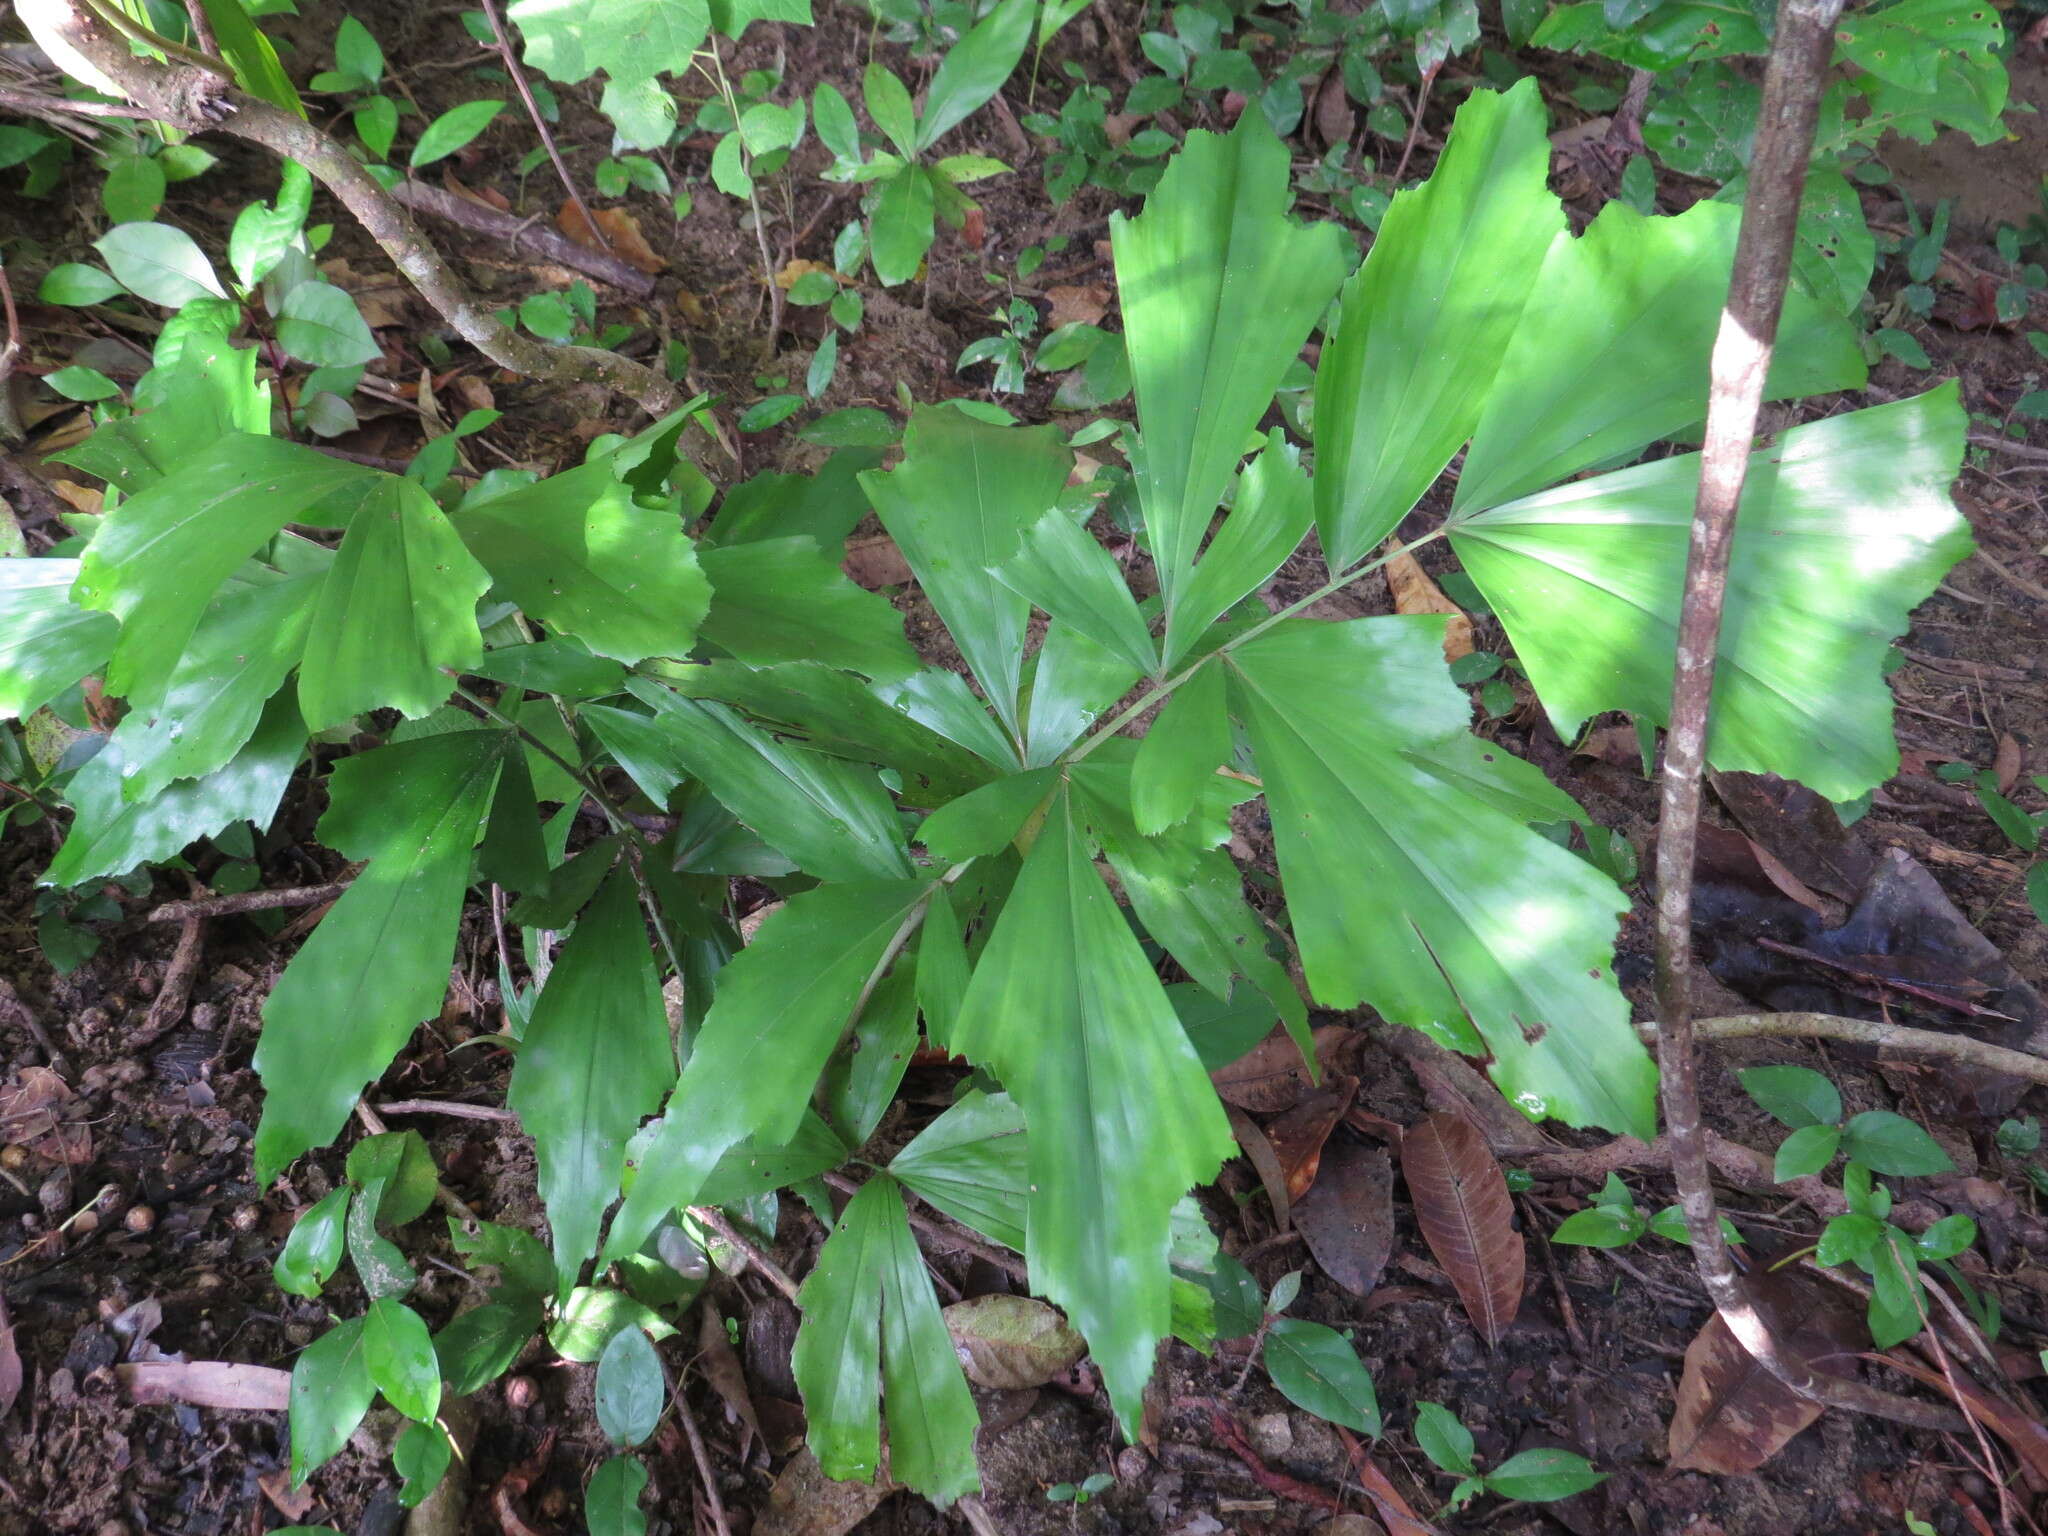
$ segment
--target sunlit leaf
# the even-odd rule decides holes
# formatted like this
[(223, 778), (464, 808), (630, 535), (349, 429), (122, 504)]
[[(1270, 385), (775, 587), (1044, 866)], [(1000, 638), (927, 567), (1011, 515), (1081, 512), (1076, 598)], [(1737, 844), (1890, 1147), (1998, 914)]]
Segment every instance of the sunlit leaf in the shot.
[(77, 605), (70, 597), (80, 563), (74, 559), (0, 558), (0, 719), (27, 716), (107, 660), (115, 644), (119, 623), (107, 614)]
[(704, 639), (740, 660), (758, 666), (797, 661), (819, 661), (877, 678), (904, 678), (917, 670), (920, 661), (904, 636), (902, 616), (884, 598), (861, 589), (806, 535), (704, 549), (699, 556), (713, 599), (700, 629)]

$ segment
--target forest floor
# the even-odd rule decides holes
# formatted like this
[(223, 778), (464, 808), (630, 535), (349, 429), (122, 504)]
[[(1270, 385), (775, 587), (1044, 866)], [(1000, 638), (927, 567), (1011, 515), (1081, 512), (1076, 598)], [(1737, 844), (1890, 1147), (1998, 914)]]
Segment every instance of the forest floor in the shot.
[[(34, 882), (51, 854), (47, 824), (0, 842), (0, 1104), (8, 1142), (29, 1149), (0, 1182), (0, 1334), (23, 1374), (11, 1411), (0, 1390), (0, 1532), (240, 1536), (303, 1521), (374, 1536), (405, 1528), (376, 1421), (299, 1495), (286, 1487), (283, 1412), (133, 1402), (118, 1366), (168, 1356), (288, 1368), (327, 1313), (277, 1290), (269, 1267), (296, 1214), (339, 1178), (340, 1152), (309, 1157), (272, 1190), (250, 1182), (258, 1011), (304, 923), (271, 931), (244, 917), (206, 923), (188, 1011), (160, 1038), (136, 1044), (180, 935), (149, 912), (189, 892), (170, 875), (98, 928), (99, 952), (61, 978), (41, 956), (32, 911)], [(1567, 1446), (1613, 1475), (1591, 1493), (1546, 1506), (1483, 1500), (1438, 1522), (1448, 1531), (1757, 1535), (1780, 1532), (1990, 1532), (2000, 1511), (1975, 1441), (1832, 1413), (1741, 1475), (1673, 1469), (1669, 1435), (1685, 1356), (1710, 1315), (1685, 1250), (1655, 1237), (1617, 1252), (1544, 1243), (1619, 1162), (1646, 1212), (1673, 1198), (1655, 1158), (1609, 1158), (1604, 1138), (1521, 1126), (1471, 1073), (1353, 1017), (1326, 1017), (1329, 1059), (1361, 1084), (1324, 1157), (1382, 1270), (1360, 1295), (1318, 1263), (1345, 1240), (1276, 1226), (1255, 1171), (1234, 1163), (1205, 1201), (1225, 1243), (1265, 1285), (1305, 1267), (1297, 1314), (1353, 1331), (1391, 1429), (1369, 1454), (1415, 1509), (1432, 1516), (1450, 1489), (1409, 1436), (1416, 1402), (1443, 1402), (1474, 1431), (1483, 1465), (1529, 1446)], [(1942, 763), (1993, 766), (2008, 784), (2048, 770), (2048, 428), (2029, 443), (1973, 452), (1956, 492), (1981, 548), (1916, 615), (1894, 683), (1905, 768), (1846, 833), (1783, 784), (1722, 779), (1701, 869), (1705, 1015), (1808, 1008), (2043, 1045), (2048, 933), (2028, 908), (2019, 855)], [(1140, 1445), (1124, 1445), (1089, 1378), (981, 1396), (983, 1509), (1003, 1533), (1376, 1531), (1340, 1436), (1285, 1400), (1227, 1344), (1214, 1359), (1168, 1345)], [(1814, 1065), (1839, 1084), (1850, 1109), (1895, 1108), (1930, 1127), (1960, 1171), (1898, 1184), (1923, 1210), (1971, 1212), (1986, 1235), (1964, 1272), (2002, 1303), (1998, 1358), (2011, 1390), (2037, 1416), (2048, 1325), (2048, 1218), (2022, 1164), (1994, 1140), (2005, 1116), (2048, 1113), (2043, 1091), (1823, 1042), (1758, 1040), (1710, 1046), (1703, 1073), (1711, 1126), (1768, 1159), (1777, 1134), (1733, 1076), (1761, 1061)], [(1002, 294), (1115, 311), (1103, 193), (1048, 203), (1036, 151), (1006, 108), (971, 124), (1019, 173), (989, 186), (981, 249), (942, 229), (925, 284), (868, 296), (867, 324), (847, 339), (827, 407), (974, 394), (952, 365)], [(795, 1310), (755, 1273), (710, 1292), (712, 1370), (691, 1372), (686, 1403), (708, 1443), (735, 1531), (879, 1535), (963, 1529), (962, 1517), (886, 1489), (822, 1485), (806, 1455), (789, 1360)], [(1423, 1242), (1378, 1132), (1444, 1108), (1478, 1119), (1504, 1164), (1534, 1177), (1517, 1204), (1532, 1255), (1519, 1317), (1490, 1350)], [(1938, 377), (1959, 376), (1968, 406), (2002, 420), (2042, 365), (2013, 326), (1983, 325), (1975, 285), (1996, 225), (2037, 211), (2020, 201), (2041, 170), (2039, 119), (2022, 120), (2028, 139), (2003, 151), (1905, 150), (1896, 164), (1920, 204), (1953, 197), (1955, 224), (1932, 322), (1917, 327)], [(465, 1530), (516, 1536), (579, 1529), (580, 1487), (605, 1450), (592, 1413), (592, 1371), (542, 1352), (476, 1397)], [(686, 337), (703, 387), (752, 399), (767, 317), (751, 233), (708, 191), (684, 221), (657, 198), (623, 198), (663, 267), (656, 298), (604, 313)], [(471, 911), (447, 1004), (365, 1099), (502, 1105), (507, 1058), (460, 1042), (498, 1029), (497, 964), (486, 913)], [(1537, 763), (1650, 862), (1656, 803), (1625, 725), (1570, 750), (1523, 691), (1513, 712), (1480, 728)], [(427, 1135), (448, 1188), (490, 1220), (539, 1227), (529, 1144), (501, 1119), (390, 1115)], [(491, 439), (509, 460), (555, 468), (611, 423), (601, 402), (475, 373), (506, 417)], [(437, 111), (469, 46), (448, 8), (360, 6), (421, 103)], [(404, 333), (432, 321), (345, 221), (328, 253), (385, 329), (395, 386), (418, 372)], [(1723, 1185), (1729, 1209), (1760, 1256), (1789, 1256), (1813, 1242), (1821, 1216), (1767, 1181)], [(780, 39), (792, 78), (855, 90), (866, 22), (839, 8)], [(173, 190), (177, 218), (222, 240), (239, 206), (273, 191), (274, 168), (232, 151), (217, 171)], [(320, 806), (298, 795), (265, 845), (266, 884), (303, 886), (337, 873), (310, 836)], [(464, 183), (551, 217), (559, 192), (489, 140), (448, 167)], [(1776, 1294), (1817, 1338), (1855, 1337), (1860, 1300), (1794, 1265)], [(650, 1453), (655, 1531), (693, 1530), (693, 1459), (673, 1426)], [(82, 173), (76, 199), (18, 209), (51, 260), (76, 259), (96, 232)], [(537, 282), (531, 259), (435, 228), (482, 287), (512, 293)], [(341, 446), (403, 460), (421, 438), (416, 406), (400, 400)], [(812, 230), (795, 255), (821, 259), (852, 201), (811, 179), (795, 212)], [(1647, 1018), (1647, 896), (1638, 881), (1619, 959), (1623, 982)], [(1096, 32), (1128, 7), (1103, 0), (1055, 48), (1113, 79), (1119, 64)], [(1712, 1435), (1738, 1441), (1772, 1411), (1752, 1383), (1706, 1405)], [(40, 352), (61, 356), (90, 340), (73, 313), (28, 303), (23, 317)], [(778, 430), (741, 439), (746, 471), (809, 467), (817, 451)], [(801, 1277), (821, 1240), (817, 1223), (790, 1201), (775, 1248), (782, 1268)], [(824, 311), (790, 309), (775, 370), (801, 374)], [(460, 1271), (425, 1262), (416, 1304), (438, 1323), (462, 1298)], [(2015, 60), (2016, 96), (2048, 110), (2048, 61), (2039, 45)], [(1002, 1281), (941, 1244), (933, 1263), (969, 1295)], [(985, 278), (1057, 234), (1070, 243), (1028, 281)], [(1870, 400), (1913, 393), (1931, 380), (1893, 360), (1874, 371)], [(677, 185), (703, 181), (710, 143), (696, 138), (666, 152)], [(1048, 1502), (1045, 1489), (1100, 1472), (1116, 1482), (1086, 1506)], [(1559, 188), (1584, 218), (1602, 194), (1559, 155)], [(574, 89), (564, 92), (564, 140), (604, 132)], [(945, 1102), (947, 1071), (914, 1070), (904, 1096)], [(900, 583), (883, 552), (857, 541), (869, 585)], [(1031, 420), (1051, 414), (1048, 389), (1002, 402)], [(729, 1319), (738, 1358), (717, 1383), (716, 1346)], [(1871, 219), (1897, 224), (1896, 196), (1871, 190)], [(1283, 570), (1273, 597), (1291, 600), (1314, 581)], [(1250, 1099), (1256, 1119), (1291, 1107), (1284, 1092)], [(1332, 613), (1388, 611), (1384, 588)], [(2000, 1018), (1942, 1008), (1929, 993), (1967, 999)], [(410, 1239), (428, 1257), (446, 1251), (422, 1221)], [(775, 29), (757, 26), (742, 53), (769, 53)], [(1665, 187), (1667, 209), (1699, 191)]]

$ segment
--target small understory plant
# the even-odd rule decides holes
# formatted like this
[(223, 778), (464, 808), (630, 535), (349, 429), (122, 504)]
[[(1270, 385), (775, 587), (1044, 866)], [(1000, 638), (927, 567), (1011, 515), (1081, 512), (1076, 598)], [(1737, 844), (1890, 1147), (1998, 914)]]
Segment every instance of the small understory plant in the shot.
[(1483, 1493), (1513, 1501), (1550, 1503), (1588, 1490), (1604, 1480), (1607, 1474), (1595, 1472), (1583, 1456), (1563, 1449), (1538, 1448), (1517, 1453), (1489, 1472), (1480, 1471), (1475, 1460), (1476, 1446), (1469, 1429), (1445, 1406), (1427, 1401), (1418, 1404), (1414, 1431), (1418, 1445), (1439, 1469), (1459, 1479), (1445, 1502), (1445, 1511), (1456, 1511)]
[[(874, 1477), (887, 1407), (892, 1475), (943, 1503), (977, 1490), (972, 1402), (908, 1219), (915, 1197), (1022, 1255), (1031, 1284), (1085, 1335), (1118, 1421), (1133, 1434), (1160, 1341), (1216, 1337), (1216, 1239), (1186, 1196), (1235, 1151), (1225, 1112), (1146, 942), (1216, 999), (1255, 998), (1306, 1047), (1308, 1007), (1370, 1007), (1478, 1060), (1524, 1114), (1652, 1137), (1655, 1079), (1613, 975), (1620, 888), (1552, 835), (1588, 818), (1533, 766), (1472, 731), (1472, 706), (1445, 666), (1441, 616), (1314, 620), (1303, 611), (1384, 565), (1390, 536), (1462, 451), (1449, 514), (1402, 547), (1449, 542), (1562, 736), (1609, 709), (1663, 719), (1698, 461), (1657, 447), (1698, 424), (1739, 213), (1719, 202), (1664, 219), (1613, 204), (1576, 237), (1546, 182), (1551, 148), (1534, 82), (1469, 97), (1430, 180), (1394, 199), (1362, 267), (1344, 231), (1288, 217), (1289, 154), (1257, 111), (1226, 136), (1191, 133), (1139, 214), (1110, 224), (1138, 427), (1130, 442), (1132, 512), (1157, 581), (1141, 599), (1095, 535), (1062, 433), (918, 406), (895, 453), (843, 447), (813, 476), (765, 476), (720, 493), (689, 460), (694, 404), (546, 479), (490, 476), (439, 505), (418, 483), (275, 438), (255, 358), (215, 310), (69, 461), (109, 482), (108, 511), (44, 559), (0, 561), (0, 709), (27, 716), (90, 675), (116, 721), (27, 786), (73, 811), (47, 882), (62, 890), (109, 880), (247, 822), (263, 833), (303, 764), (327, 789), (319, 841), (361, 870), (291, 960), (264, 1008), (256, 1172), (266, 1184), (341, 1135), (357, 1099), (440, 1006), (467, 892), (503, 888), (538, 990), (510, 989), (511, 1106), (534, 1141), (552, 1254), (494, 1321), (605, 1349), (622, 1326), (671, 1327), (632, 1287), (666, 1285), (699, 1211), (805, 1190), (830, 1232), (802, 1288), (794, 1364), (818, 1461), (833, 1477)], [(1971, 543), (1948, 495), (1965, 436), (1955, 385), (1795, 427), (1756, 447), (1736, 550), (1710, 759), (1851, 800), (1895, 771), (1886, 644)], [(839, 573), (842, 541), (870, 509), (897, 545), (963, 667), (926, 665), (891, 607)], [(1849, 322), (1805, 292), (1789, 301), (1771, 391), (1778, 399), (1859, 387), (1865, 361)], [(975, 1065), (979, 1082), (883, 1163), (859, 1160), (920, 1040)], [(1278, 865), (1278, 903), (1255, 911), (1230, 848), (1238, 808), (1262, 797)], [(1308, 444), (1261, 425), (1327, 311)], [(1256, 596), (1314, 530), (1329, 580), (1276, 614)], [(768, 884), (782, 904), (740, 945), (732, 880)], [(845, 1165), (862, 1181), (842, 1210), (814, 1182)], [(601, 1341), (566, 1327), (601, 1312)]]

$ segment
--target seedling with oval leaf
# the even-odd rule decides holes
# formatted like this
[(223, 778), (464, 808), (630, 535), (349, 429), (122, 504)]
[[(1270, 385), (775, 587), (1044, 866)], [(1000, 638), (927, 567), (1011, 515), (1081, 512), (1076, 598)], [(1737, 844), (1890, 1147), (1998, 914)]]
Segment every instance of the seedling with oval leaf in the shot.
[(929, 158), (938, 140), (988, 102), (1014, 71), (1030, 38), (1039, 0), (1003, 0), (952, 45), (933, 76), (920, 112), (900, 77), (882, 63), (870, 61), (863, 76), (863, 98), (872, 124), (890, 146), (867, 152), (846, 96), (827, 81), (816, 86), (811, 109), (819, 137), (835, 157), (826, 179), (867, 184), (868, 247), (876, 275), (886, 287), (914, 278), (935, 236), (936, 218), (957, 229), (976, 205), (961, 188), (1009, 169), (1000, 161), (974, 154)]
[(1550, 1502), (1567, 1498), (1598, 1485), (1608, 1474), (1595, 1472), (1583, 1456), (1563, 1449), (1537, 1448), (1515, 1454), (1488, 1473), (1480, 1471), (1475, 1461), (1476, 1447), (1472, 1435), (1457, 1417), (1440, 1404), (1425, 1401), (1418, 1404), (1414, 1433), (1422, 1451), (1437, 1467), (1459, 1479), (1445, 1502), (1446, 1511), (1456, 1511), (1484, 1492), (1518, 1502)]

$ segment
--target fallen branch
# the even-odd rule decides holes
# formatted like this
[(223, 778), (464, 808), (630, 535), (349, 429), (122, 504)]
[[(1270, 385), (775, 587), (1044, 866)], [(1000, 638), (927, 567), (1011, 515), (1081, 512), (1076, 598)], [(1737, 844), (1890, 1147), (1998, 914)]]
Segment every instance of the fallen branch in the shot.
[(161, 61), (134, 55), (126, 39), (75, 0), (17, 0), (16, 11), (37, 43), (55, 60), (71, 60), (106, 79), (154, 120), (188, 133), (225, 132), (302, 165), (348, 209), (423, 297), (469, 343), (500, 366), (558, 388), (593, 383), (634, 400), (654, 416), (674, 408), (681, 399), (666, 377), (630, 359), (597, 348), (549, 346), (506, 327), (440, 256), (407, 212), (340, 143), (306, 120), (238, 90), (213, 73), (178, 61)]
[(1814, 1372), (1807, 1362), (1787, 1351), (1747, 1292), (1720, 1227), (1697, 1085), (1693, 1016), (1692, 885), (1716, 653), (1736, 521), (1785, 293), (1822, 85), (1843, 0), (1785, 0), (1770, 55), (1731, 282), (1712, 357), (1708, 412), (1677, 638), (1659, 821), (1655, 926), (1658, 1056), (1671, 1165), (1699, 1273), (1716, 1310), (1735, 1338), (1778, 1380), (1803, 1399), (1929, 1429), (1951, 1422), (1947, 1409)]
[(635, 298), (645, 298), (653, 292), (655, 279), (606, 252), (597, 251), (573, 241), (544, 220), (523, 219), (433, 185), (408, 179), (394, 185), (391, 195), (397, 201), (417, 211), (504, 241), (516, 254), (522, 247), (549, 261), (581, 272)]
[(258, 890), (165, 903), (152, 910), (145, 920), (152, 923), (179, 922), (264, 910), (317, 905), (337, 899), (348, 889), (351, 882), (343, 881), (316, 886)]
[[(1725, 1016), (1694, 1021), (1695, 1034), (1712, 1039), (1763, 1038), (1824, 1038), (1942, 1057), (2048, 1085), (2048, 1059), (2000, 1046), (1973, 1037), (1912, 1028), (1896, 1024), (1820, 1013), (1785, 1012)], [(1637, 1032), (1648, 1044), (1656, 1044), (1660, 1031), (1655, 1023), (1638, 1024)]]

